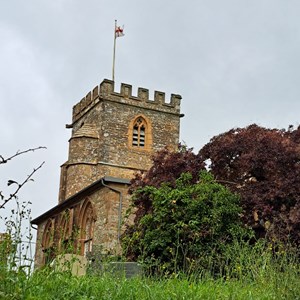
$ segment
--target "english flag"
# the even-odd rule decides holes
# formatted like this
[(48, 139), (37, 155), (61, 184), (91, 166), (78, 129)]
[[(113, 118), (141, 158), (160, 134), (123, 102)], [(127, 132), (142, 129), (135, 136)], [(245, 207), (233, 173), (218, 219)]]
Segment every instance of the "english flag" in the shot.
[(114, 77), (115, 71), (115, 60), (116, 44), (116, 40), (119, 36), (120, 37), (124, 36), (124, 25), (123, 27), (117, 26), (117, 20), (115, 20), (115, 24), (114, 41), (113, 56), (113, 60), (112, 75), (112, 79), (114, 82), (115, 75)]
[(124, 32), (124, 26), (121, 28), (120, 26), (116, 26), (115, 29), (115, 37), (121, 37), (125, 35)]

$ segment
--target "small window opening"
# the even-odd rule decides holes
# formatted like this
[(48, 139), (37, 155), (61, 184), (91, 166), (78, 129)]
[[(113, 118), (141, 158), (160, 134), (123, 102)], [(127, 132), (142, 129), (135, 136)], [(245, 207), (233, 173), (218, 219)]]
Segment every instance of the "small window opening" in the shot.
[(137, 147), (141, 147), (141, 148), (145, 147), (146, 140), (146, 136), (145, 132), (146, 130), (146, 126), (145, 122), (142, 118), (138, 118), (135, 123), (133, 129), (133, 133), (132, 146)]

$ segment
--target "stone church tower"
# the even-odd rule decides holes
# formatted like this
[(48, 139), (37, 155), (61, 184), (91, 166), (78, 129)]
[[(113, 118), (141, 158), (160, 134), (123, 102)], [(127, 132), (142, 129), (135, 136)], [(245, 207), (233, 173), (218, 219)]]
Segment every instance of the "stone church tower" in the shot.
[(105, 79), (101, 84), (97, 86), (73, 107), (72, 123), (65, 126), (72, 129), (72, 133), (69, 143), (69, 151), (68, 160), (62, 165), (58, 205), (33, 220), (32, 223), (38, 225), (35, 265), (40, 266), (53, 259), (57, 253), (73, 253), (84, 255), (90, 252), (99, 253), (115, 253), (119, 251), (119, 240), (122, 229), (122, 217), (129, 206), (130, 197), (127, 192), (130, 181), (136, 172), (150, 169), (152, 154), (166, 146), (176, 150), (179, 141), (180, 111), (181, 96), (172, 94), (170, 102), (166, 103), (164, 93), (155, 91), (153, 100), (149, 100), (149, 90), (142, 88), (138, 88), (137, 96), (133, 96), (131, 85), (121, 84), (120, 94), (114, 91), (114, 81)]

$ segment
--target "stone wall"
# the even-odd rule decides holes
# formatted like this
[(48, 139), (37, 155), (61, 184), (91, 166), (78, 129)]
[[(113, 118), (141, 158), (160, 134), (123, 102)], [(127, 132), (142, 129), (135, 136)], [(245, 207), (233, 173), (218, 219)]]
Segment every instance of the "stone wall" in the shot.
[[(89, 198), (94, 205), (94, 208), (97, 213), (97, 219), (95, 223), (95, 227), (93, 245), (93, 251), (103, 254), (119, 255), (122, 252), (119, 244), (119, 236), (125, 229), (124, 221), (126, 220), (126, 224), (133, 222), (133, 214), (128, 219), (124, 219), (130, 204), (130, 197), (127, 192), (128, 188), (128, 185), (114, 184), (116, 185), (109, 185), (122, 193), (121, 202), (122, 208), (121, 215), (119, 215), (120, 204), (120, 194), (106, 187), (98, 191)], [(121, 222), (120, 233), (118, 230), (119, 226), (119, 222)], [(122, 218), (119, 221), (119, 216)]]
[[(151, 165), (151, 157), (153, 153), (167, 146), (173, 149), (178, 145), (179, 139), (180, 111), (180, 95), (171, 95), (171, 103), (165, 103), (165, 93), (155, 91), (153, 100), (149, 100), (149, 91), (143, 88), (138, 88), (138, 97), (133, 97), (131, 85), (121, 84), (121, 93), (114, 92), (114, 82), (105, 80), (77, 104), (73, 107), (73, 123), (67, 127), (72, 127), (72, 135), (69, 142), (69, 152), (68, 161), (63, 165), (59, 198), (60, 203), (94, 181), (104, 176), (111, 176), (123, 178), (131, 178), (136, 171), (149, 169)], [(146, 147), (142, 148), (132, 147), (132, 131), (133, 121), (140, 116), (147, 121)]]
[(47, 220), (46, 220), (38, 225), (36, 242), (35, 251), (35, 263), (34, 261), (35, 268), (38, 268), (44, 265), (44, 256), (43, 247), (42, 243), (45, 226), (47, 222)]
[(176, 94), (171, 94), (170, 102), (168, 104), (165, 99), (165, 92), (155, 91), (154, 94), (154, 100), (149, 99), (149, 90), (144, 88), (138, 87), (137, 97), (132, 95), (132, 86), (128, 84), (122, 83), (120, 93), (115, 92), (114, 87), (114, 82), (110, 80), (105, 79), (99, 86), (97, 86), (90, 92), (79, 102), (73, 107), (73, 124), (77, 121), (96, 104), (97, 104), (99, 100), (104, 99), (117, 102), (122, 102), (133, 106), (137, 106), (150, 109), (163, 111), (167, 113), (171, 113), (180, 114), (180, 104), (181, 96)]
[[(120, 235), (124, 232), (125, 226), (124, 220), (128, 224), (133, 222), (134, 214), (125, 219), (125, 216), (130, 204), (130, 195), (128, 195), (128, 185), (124, 184), (110, 183), (109, 186), (103, 186), (90, 195), (82, 197), (80, 201), (77, 201), (75, 205), (70, 205), (67, 210), (72, 210), (71, 218), (69, 224), (72, 229), (72, 232), (69, 237), (72, 242), (71, 253), (78, 254), (82, 253), (81, 245), (79, 240), (81, 227), (80, 220), (81, 211), (84, 203), (88, 200), (92, 205), (96, 217), (94, 225), (92, 247), (92, 254), (103, 255), (120, 255), (121, 249), (119, 242)], [(45, 262), (45, 239), (44, 237), (46, 224), (52, 219), (54, 226), (53, 231), (53, 244), (52, 248), (55, 253), (61, 253), (62, 237), (63, 228), (61, 228), (61, 223), (62, 215), (66, 213), (67, 209), (63, 209), (42, 222), (38, 225), (35, 261), (35, 268), (43, 266)]]

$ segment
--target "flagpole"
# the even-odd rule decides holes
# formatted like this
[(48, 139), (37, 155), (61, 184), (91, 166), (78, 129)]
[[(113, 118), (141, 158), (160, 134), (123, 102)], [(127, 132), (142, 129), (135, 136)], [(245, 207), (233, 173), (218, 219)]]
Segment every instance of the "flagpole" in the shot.
[(116, 44), (116, 34), (117, 20), (115, 20), (114, 36), (114, 42), (113, 55), (113, 59), (112, 74), (112, 81), (114, 81), (115, 73), (114, 75), (115, 71), (115, 60)]

